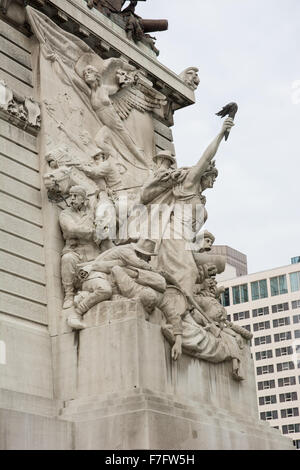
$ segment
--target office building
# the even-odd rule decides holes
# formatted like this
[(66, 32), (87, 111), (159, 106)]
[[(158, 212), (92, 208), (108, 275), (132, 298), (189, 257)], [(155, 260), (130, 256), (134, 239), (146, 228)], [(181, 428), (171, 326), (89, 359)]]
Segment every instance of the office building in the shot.
[(257, 385), (257, 395), (260, 419), (270, 421), (271, 426), (277, 428), (285, 435), (292, 438), (296, 447), (300, 449), (300, 418), (299, 414), (300, 402), (300, 261), (300, 257), (295, 257), (289, 265), (257, 273), (237, 277), (226, 281), (222, 280), (225, 290), (222, 296), (222, 304), (226, 306), (229, 319), (246, 328), (254, 334), (251, 343), (251, 350), (254, 362)]

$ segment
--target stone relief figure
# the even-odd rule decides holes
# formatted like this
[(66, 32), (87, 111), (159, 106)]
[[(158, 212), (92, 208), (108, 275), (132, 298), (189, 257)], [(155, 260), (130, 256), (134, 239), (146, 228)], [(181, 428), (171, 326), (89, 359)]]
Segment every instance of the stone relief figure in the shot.
[(119, 188), (121, 183), (120, 174), (118, 167), (113, 156), (113, 149), (110, 147), (105, 147), (105, 150), (98, 149), (98, 150), (91, 158), (89, 162), (78, 165), (77, 168), (81, 170), (90, 178), (100, 187), (104, 178), (107, 187), (113, 190)]
[[(225, 309), (218, 300), (219, 292), (215, 278), (216, 270), (206, 267), (204, 277), (201, 271), (201, 285), (195, 286), (192, 299), (187, 297), (189, 307), (186, 310), (181, 316), (182, 320), (182, 349), (183, 353), (199, 359), (214, 363), (220, 363), (226, 361), (232, 361), (232, 374), (234, 379), (238, 381), (245, 379), (245, 372), (243, 369), (245, 349), (245, 340), (251, 339), (252, 335), (245, 329), (227, 321), (227, 314)], [(175, 339), (172, 333), (171, 325), (162, 326), (163, 335), (173, 344)], [(181, 292), (183, 296), (185, 292)]]
[(81, 162), (73, 158), (73, 156), (60, 158), (56, 156), (60, 151), (60, 149), (56, 149), (46, 154), (46, 160), (50, 166), (50, 170), (46, 172), (43, 177), (45, 186), (47, 190), (49, 200), (56, 202), (59, 202), (66, 199), (69, 195), (70, 190), (73, 186), (80, 185), (90, 194), (96, 194), (98, 188), (95, 182), (91, 178), (87, 177), (83, 171), (79, 169)]
[(6, 112), (10, 115), (10, 120), (15, 121), (18, 126), (21, 120), (22, 127), (25, 128), (28, 126), (32, 126), (35, 129), (39, 129), (41, 122), (40, 111), (40, 107), (38, 103), (34, 101), (32, 97), (24, 97), (9, 88), (4, 80), (0, 79), (0, 111), (2, 110)]
[[(154, 175), (152, 180), (146, 182), (141, 191), (141, 202), (146, 205), (155, 204), (159, 207), (166, 208), (169, 214), (164, 227), (159, 230), (160, 236), (158, 242), (158, 264), (161, 269), (168, 272), (174, 276), (181, 287), (192, 295), (198, 272), (193, 256), (191, 243), (207, 218), (207, 214), (204, 205), (202, 193), (208, 188), (212, 188), (216, 177), (218, 173), (212, 161), (227, 130), (232, 128), (234, 122), (230, 117), (224, 121), (221, 131), (205, 151), (197, 164), (189, 168), (183, 168), (170, 173), (165, 180), (160, 183), (156, 180)], [(188, 210), (184, 210), (186, 205)]]
[(110, 241), (104, 241), (101, 247), (94, 241), (95, 231), (95, 226), (94, 222), (95, 214), (95, 201), (88, 199), (85, 188), (78, 186), (73, 186), (70, 190), (70, 206), (60, 212), (59, 221), (65, 242), (65, 246), (62, 252), (61, 267), (61, 274), (65, 295), (63, 308), (66, 309), (73, 306), (74, 296), (77, 286), (77, 267), (78, 263), (95, 259), (102, 250), (112, 246)]
[(104, 240), (106, 240), (106, 248), (107, 248), (113, 245), (113, 240), (116, 240), (117, 236), (117, 232), (119, 227), (119, 223), (117, 211), (118, 205), (114, 201), (112, 197), (108, 192), (108, 190), (100, 190), (98, 196), (98, 200), (95, 209), (95, 217), (94, 222), (95, 228), (94, 239), (96, 243), (102, 244), (102, 247), (104, 247)]
[(85, 67), (82, 73), (82, 77), (89, 88), (81, 88), (85, 91), (87, 91), (90, 98), (92, 107), (103, 124), (104, 125), (95, 138), (96, 143), (101, 147), (106, 138), (109, 131), (117, 134), (129, 150), (136, 158), (139, 163), (143, 164), (144, 160), (144, 156), (141, 149), (138, 149), (116, 110), (110, 97), (115, 94), (121, 89), (134, 83), (134, 77), (127, 72), (131, 72), (136, 69), (121, 59), (107, 59), (101, 73), (96, 67), (90, 64)]
[[(95, 145), (101, 149), (110, 141), (120, 160), (124, 162), (125, 168), (129, 165), (140, 170), (148, 171), (150, 140), (147, 136), (140, 136), (141, 146), (136, 145), (136, 137), (133, 130), (134, 122), (129, 124), (125, 122), (134, 110), (143, 113), (149, 113), (156, 109), (160, 109), (167, 103), (164, 95), (154, 89), (152, 83), (139, 73), (137, 69), (122, 59), (112, 58), (104, 60), (82, 41), (61, 29), (46, 16), (30, 7), (26, 8), (29, 23), (40, 44), (41, 55), (45, 68), (55, 75), (64, 89), (68, 87), (70, 96), (76, 95), (76, 103), (79, 98), (83, 106), (81, 118), (88, 117), (88, 121), (84, 126), (88, 127), (91, 121), (93, 128), (91, 132)], [(67, 123), (56, 123), (60, 130), (68, 133)], [(67, 135), (69, 140), (74, 140), (71, 135)], [(147, 148), (147, 156), (145, 152), (144, 144)], [(98, 131), (94, 130), (98, 123)], [(148, 127), (148, 121), (143, 124)], [(50, 110), (53, 118), (54, 111)], [(74, 109), (79, 106), (74, 104)]]
[[(167, 321), (172, 327), (172, 333), (175, 338), (172, 354), (173, 359), (176, 360), (181, 353), (181, 336), (182, 332), (181, 323), (181, 319), (176, 310), (169, 302), (165, 294), (167, 287), (164, 277), (150, 266), (149, 262), (153, 256), (157, 256), (155, 249), (155, 242), (146, 239), (144, 240), (140, 239), (137, 243), (133, 243), (115, 247), (99, 255), (95, 260), (80, 267), (79, 272), (79, 276), (82, 281), (82, 290), (79, 295), (75, 298), (76, 313), (82, 315), (88, 311), (94, 305), (104, 300), (108, 300), (112, 295), (116, 287), (118, 293), (126, 298), (139, 300), (150, 316), (156, 308), (160, 309)], [(84, 322), (77, 319), (76, 323), (79, 327), (84, 328)], [(111, 288), (108, 288), (107, 280), (109, 279)]]
[(215, 236), (207, 230), (204, 230), (204, 232), (200, 232), (196, 237), (195, 243), (195, 247), (197, 247), (196, 251), (200, 253), (210, 252), (213, 244), (214, 244), (215, 240)]
[(178, 76), (188, 85), (188, 86), (194, 90), (196, 90), (198, 87), (200, 83), (200, 79), (198, 74), (199, 70), (198, 68), (194, 67), (190, 67), (186, 69)]
[(225, 271), (226, 261), (226, 257), (221, 255), (216, 255), (211, 253), (212, 246), (215, 240), (214, 235), (206, 230), (204, 232), (200, 232), (196, 237), (195, 243), (192, 244), (193, 250), (193, 256), (198, 270), (200, 282), (206, 278), (210, 275), (220, 274)]
[(145, 82), (139, 76), (136, 69), (121, 59), (107, 59), (100, 63), (95, 54), (85, 54), (78, 61), (75, 68), (78, 74), (78, 78), (82, 77), (82, 81), (76, 80), (75, 83), (89, 96), (92, 108), (96, 114), (103, 126), (95, 137), (95, 142), (99, 148), (107, 147), (107, 141), (113, 141), (114, 136), (118, 136), (129, 151), (136, 159), (136, 163), (130, 162), (139, 168), (145, 168), (145, 156), (142, 149), (138, 148), (129, 132), (124, 125), (123, 121), (127, 119), (133, 109), (143, 112), (159, 108), (166, 102), (164, 96), (160, 93), (144, 85)]

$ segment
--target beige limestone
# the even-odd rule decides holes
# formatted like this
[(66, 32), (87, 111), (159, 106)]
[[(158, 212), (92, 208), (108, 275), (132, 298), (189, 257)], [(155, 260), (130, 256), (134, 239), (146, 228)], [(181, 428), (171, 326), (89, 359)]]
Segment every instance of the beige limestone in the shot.
[[(7, 70), (0, 72), (6, 99), (2, 105), (1, 142), (4, 154), (1, 165), (4, 193), (0, 196), (3, 214), (0, 238), (5, 253), (1, 262), (1, 288), (4, 292), (1, 301), (0, 340), (5, 349), (0, 365), (0, 449), (7, 449), (243, 449), (290, 449), (292, 443), (257, 419), (254, 378), (248, 347), (244, 349), (246, 373), (244, 382), (233, 381), (231, 361), (212, 364), (181, 353), (181, 331), (173, 332), (180, 344), (172, 358), (172, 346), (162, 336), (163, 314), (157, 310), (143, 309), (140, 295), (127, 293), (128, 301), (115, 296), (112, 302), (99, 302), (84, 315), (85, 330), (74, 332), (67, 320), (75, 307), (62, 309), (63, 299), (60, 271), (60, 258), (63, 242), (58, 221), (67, 204), (62, 197), (56, 207), (48, 201), (43, 176), (49, 171), (62, 195), (67, 197), (72, 186), (82, 183), (90, 196), (106, 189), (107, 177), (95, 182), (78, 164), (91, 165), (96, 148), (111, 155), (119, 150), (118, 162), (124, 190), (129, 186), (134, 197), (139, 198), (139, 190), (151, 171), (156, 149), (175, 153), (171, 132), (166, 124), (172, 123), (174, 109), (193, 103), (197, 77), (179, 77), (158, 62), (151, 51), (128, 40), (124, 31), (98, 12), (90, 12), (84, 0), (65, 0), (61, 16), (78, 24), (85, 37), (92, 34), (106, 50), (120, 55), (120, 59), (101, 59), (86, 44), (31, 10), (36, 22), (31, 24), (35, 37), (30, 39), (5, 24), (2, 60)], [(224, 133), (233, 123), (227, 120), (214, 148), (193, 169), (201, 177)], [(62, 227), (65, 241), (74, 247), (82, 235), (80, 224), (75, 223), (75, 229)], [(82, 76), (81, 64), (99, 66), (92, 79)], [(67, 157), (63, 161), (49, 162), (49, 154), (57, 154), (64, 145)], [(37, 141), (35, 136), (39, 131), (39, 104), (28, 99), (37, 95), (42, 107), (42, 127)], [(146, 169), (132, 168), (132, 157), (141, 158)], [(52, 0), (52, 5), (62, 9), (61, 0)], [(48, 48), (44, 48), (44, 35), (48, 36)], [(118, 101), (113, 103), (113, 91), (117, 93)], [(150, 270), (147, 258), (143, 268)], [(66, 181), (59, 180), (59, 176), (67, 176)], [(129, 60), (139, 68), (127, 65)], [(179, 250), (177, 259), (184, 260)], [(92, 240), (92, 228), (88, 234)]]

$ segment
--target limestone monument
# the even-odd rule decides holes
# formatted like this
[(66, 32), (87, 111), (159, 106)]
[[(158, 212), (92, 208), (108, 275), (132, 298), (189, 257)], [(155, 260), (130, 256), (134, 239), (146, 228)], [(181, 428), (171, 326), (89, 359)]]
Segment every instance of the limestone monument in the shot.
[(233, 131), (236, 103), (227, 104), (218, 115), (224, 117), (218, 133), (193, 166), (178, 168), (171, 130), (175, 111), (195, 103), (195, 92), (200, 82), (197, 67), (189, 67), (179, 75), (159, 63), (154, 38), (147, 33), (167, 30), (167, 20), (144, 20), (135, 13), (139, 2), (88, 0), (1, 0), (1, 52), (0, 80), (1, 198), (0, 428), (0, 449), (292, 449), (291, 441), (258, 419), (254, 375), (249, 346), (251, 335), (247, 330), (229, 322), (220, 300), (222, 289), (216, 282), (216, 275), (225, 269), (225, 258), (210, 252), (216, 237), (207, 230), (206, 191), (213, 187), (218, 176), (215, 158), (221, 158), (223, 143)]

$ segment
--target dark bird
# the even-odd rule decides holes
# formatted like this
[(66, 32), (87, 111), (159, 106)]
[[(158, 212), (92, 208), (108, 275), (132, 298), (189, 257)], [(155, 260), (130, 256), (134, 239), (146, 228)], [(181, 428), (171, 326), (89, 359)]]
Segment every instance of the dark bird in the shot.
[[(238, 106), (237, 103), (233, 102), (231, 102), (222, 108), (216, 115), (222, 117), (222, 118), (226, 116), (227, 114), (230, 118), (234, 119), (236, 114), (238, 110)], [(225, 134), (225, 139), (227, 142), (227, 140), (229, 136), (229, 131), (226, 131)]]

